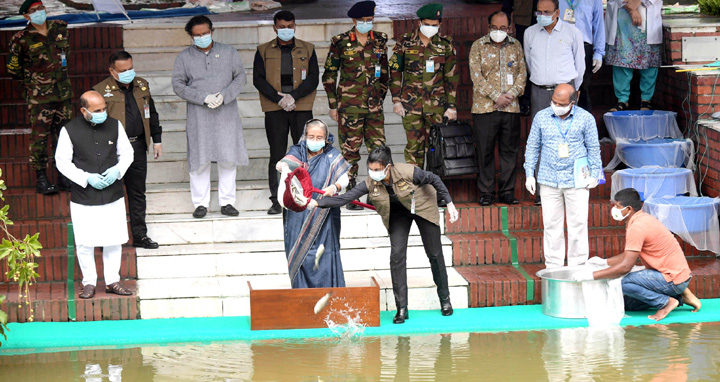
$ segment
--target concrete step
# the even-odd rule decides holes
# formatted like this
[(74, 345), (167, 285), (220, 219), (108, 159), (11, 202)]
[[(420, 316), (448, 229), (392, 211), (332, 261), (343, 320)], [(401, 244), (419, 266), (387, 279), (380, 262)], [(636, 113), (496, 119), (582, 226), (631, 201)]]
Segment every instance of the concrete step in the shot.
[[(257, 276), (223, 277), (187, 279), (138, 280), (138, 295), (140, 299), (141, 318), (209, 317), (218, 316), (250, 316), (249, 290), (246, 282), (250, 281), (254, 289), (281, 289), (290, 288), (290, 281), (288, 275), (265, 275)], [(408, 305), (410, 310), (424, 310), (439, 309), (439, 300), (429, 267), (419, 269), (408, 269)], [(396, 310), (392, 289), (392, 284), (389, 269), (380, 271), (349, 271), (344, 273), (347, 287), (371, 285), (371, 277), (375, 277), (380, 286), (380, 310)], [(468, 307), (468, 282), (453, 268), (447, 268), (451, 299), (455, 308), (461, 309)]]
[[(163, 279), (235, 276), (288, 274), (288, 266), (283, 241), (269, 241), (269, 242), (241, 243), (205, 244), (163, 246), (161, 253), (156, 250), (143, 250), (137, 262), (139, 279)], [(389, 270), (390, 241), (388, 237), (378, 237), (376, 238), (350, 238), (341, 240), (341, 259), (344, 271), (378, 270)], [(423, 268), (429, 265), (420, 236), (409, 236), (407, 264), (407, 268)], [(447, 238), (442, 238), (445, 261), (449, 264), (452, 259), (452, 241)]]
[[(189, 213), (155, 214), (147, 215), (148, 235), (163, 245), (253, 242), (283, 241), (283, 228), (282, 215), (267, 215), (265, 211), (243, 211), (238, 217), (228, 217), (216, 212), (209, 212), (205, 218), (201, 219), (194, 218)], [(341, 230), (341, 238), (370, 238), (387, 237), (387, 232), (380, 217), (376, 212), (367, 210), (359, 211), (350, 211), (342, 208), (341, 226), (346, 228)], [(440, 215), (441, 232), (444, 233), (445, 223), (444, 212), (441, 208)], [(417, 227), (413, 225), (410, 235), (418, 235)]]

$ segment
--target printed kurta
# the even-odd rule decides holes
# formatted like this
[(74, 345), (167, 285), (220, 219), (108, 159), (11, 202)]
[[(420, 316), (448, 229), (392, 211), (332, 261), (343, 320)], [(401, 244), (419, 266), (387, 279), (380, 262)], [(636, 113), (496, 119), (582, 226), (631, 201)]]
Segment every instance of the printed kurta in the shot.
[(495, 103), (502, 93), (508, 93), (514, 97), (510, 105), (499, 111), (514, 113), (520, 113), (518, 97), (524, 93), (527, 75), (523, 49), (518, 40), (508, 36), (500, 47), (492, 42), (488, 34), (475, 41), (471, 48), (469, 57), (471, 76), (473, 83), (473, 99), (472, 114), (492, 113), (495, 109)]

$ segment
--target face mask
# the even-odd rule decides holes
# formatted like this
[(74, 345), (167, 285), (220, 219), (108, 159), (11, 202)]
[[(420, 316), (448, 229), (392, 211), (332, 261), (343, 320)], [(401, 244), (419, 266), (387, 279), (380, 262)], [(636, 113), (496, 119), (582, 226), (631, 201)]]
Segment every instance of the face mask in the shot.
[(115, 73), (116, 73), (118, 77), (118, 81), (124, 84), (129, 84), (134, 79), (136, 74), (135, 73), (134, 69), (130, 69), (126, 71), (119, 74), (116, 70)]
[(362, 34), (368, 33), (372, 29), (373, 25), (373, 24), (372, 20), (368, 22), (357, 22), (356, 27), (357, 31)]
[(320, 141), (306, 140), (307, 148), (312, 152), (317, 152), (324, 148), (325, 146), (325, 141)]
[(553, 101), (552, 103), (551, 101), (551, 106), (553, 111), (556, 116), (561, 116), (567, 114), (571, 109), (573, 105), (573, 102), (568, 105), (564, 107), (556, 106)]
[(90, 120), (88, 121), (94, 124), (101, 124), (105, 122), (107, 118), (107, 113), (106, 111), (94, 113), (91, 112), (87, 109), (85, 109), (91, 116)]
[(30, 22), (36, 25), (42, 25), (46, 20), (46, 11), (44, 10), (40, 10), (42, 11), (37, 11), (31, 14), (30, 15)]
[(420, 32), (428, 38), (431, 38), (438, 33), (440, 27), (436, 26), (421, 25), (420, 28)]
[(205, 49), (205, 48), (209, 47), (212, 42), (212, 36), (211, 34), (207, 34), (202, 36), (193, 38), (196, 46), (201, 49)]
[(537, 21), (537, 23), (541, 25), (543, 27), (545, 27), (553, 23), (554, 19), (553, 15), (548, 16), (542, 15), (538, 15), (537, 17), (536, 15)]
[(494, 42), (499, 43), (505, 40), (507, 36), (507, 32), (505, 31), (498, 30), (494, 30), (490, 32), (490, 37)]
[(389, 165), (388, 165), (381, 171), (377, 171), (369, 170), (368, 168), (368, 174), (372, 180), (379, 182), (383, 181), (386, 177), (386, 170)]
[(623, 210), (627, 208), (628, 207), (625, 207), (621, 209), (619, 209), (615, 206), (614, 205), (611, 209), (611, 216), (612, 216), (614, 220), (619, 221), (625, 220), (626, 216), (623, 216), (622, 211)]
[(295, 30), (290, 28), (285, 28), (281, 29), (278, 29), (277, 32), (278, 38), (283, 41), (289, 41), (294, 38), (294, 36)]

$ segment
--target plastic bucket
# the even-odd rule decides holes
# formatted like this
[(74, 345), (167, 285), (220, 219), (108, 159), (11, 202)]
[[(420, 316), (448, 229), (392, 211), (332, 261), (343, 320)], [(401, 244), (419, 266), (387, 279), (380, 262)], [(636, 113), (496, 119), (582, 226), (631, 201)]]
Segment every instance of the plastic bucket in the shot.
[(633, 188), (637, 190), (642, 201), (652, 197), (660, 198), (664, 197), (683, 196), (687, 191), (688, 177), (693, 178), (692, 170), (683, 168), (637, 168), (618, 170), (613, 175), (613, 182), (618, 184), (613, 187), (619, 190), (626, 188)]
[(679, 129), (676, 121), (677, 113), (670, 111), (648, 110), (630, 110), (626, 111), (607, 112), (603, 116), (604, 122), (611, 138), (616, 139), (623, 139), (637, 141), (658, 138), (682, 138), (682, 134)]
[(638, 168), (646, 166), (675, 167), (683, 167), (687, 159), (685, 155), (693, 149), (691, 141), (680, 139), (659, 139), (642, 140), (637, 142), (617, 142), (616, 149), (621, 158), (630, 168)]
[(679, 210), (681, 216), (673, 217), (669, 219), (661, 219), (668, 229), (675, 233), (687, 232), (694, 233), (707, 232), (710, 228), (711, 221), (719, 219), (716, 213), (717, 206), (720, 202), (718, 199), (706, 197), (682, 197), (658, 198), (651, 198), (645, 201), (648, 206), (648, 211), (653, 214), (666, 212), (673, 213)]

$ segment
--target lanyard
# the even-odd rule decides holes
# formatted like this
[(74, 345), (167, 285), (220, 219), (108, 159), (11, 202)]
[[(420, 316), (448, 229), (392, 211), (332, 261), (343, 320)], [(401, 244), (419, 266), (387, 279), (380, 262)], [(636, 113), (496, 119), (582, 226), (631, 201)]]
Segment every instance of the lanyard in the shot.
[(567, 141), (566, 137), (568, 132), (572, 126), (572, 125), (574, 121), (574, 116), (570, 116), (570, 123), (567, 129), (563, 132), (560, 122), (557, 120), (561, 120), (561, 118), (556, 116), (555, 118), (555, 122), (561, 135), (563, 138), (563, 140)]
[(574, 9), (577, 5), (577, 2), (579, 2), (579, 0), (575, 1), (575, 4), (573, 4), (573, 1), (569, 0), (567, 0), (567, 2), (570, 8), (574, 11)]

